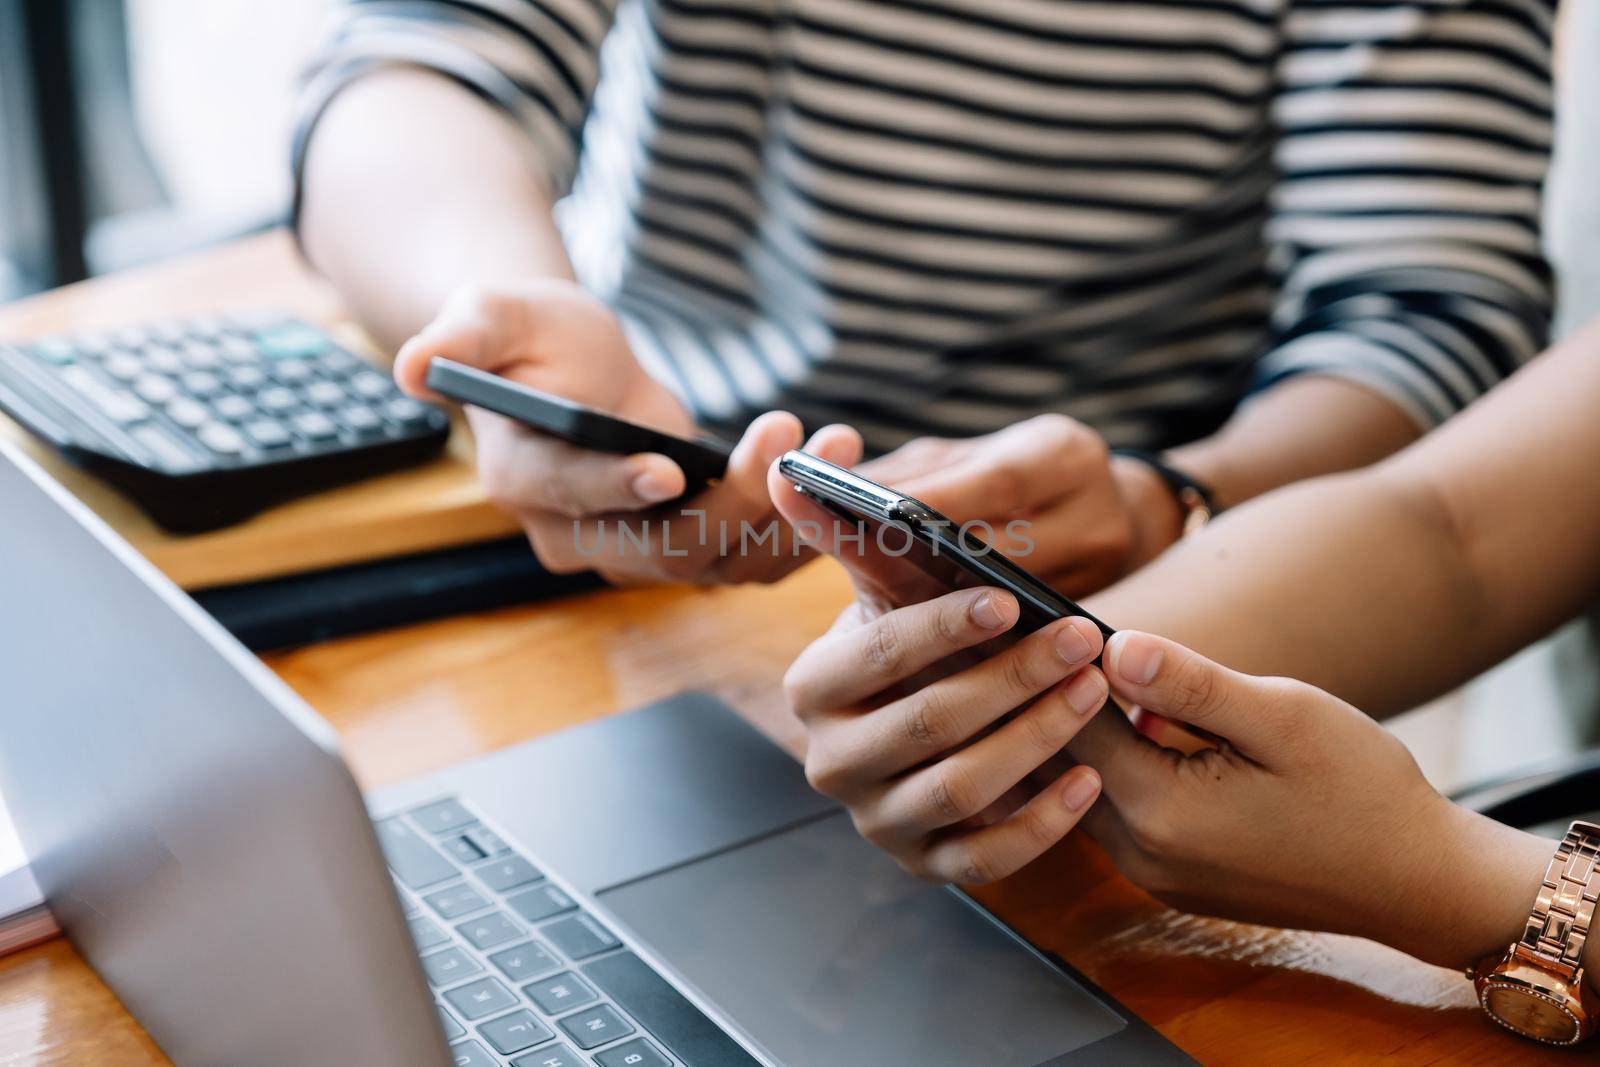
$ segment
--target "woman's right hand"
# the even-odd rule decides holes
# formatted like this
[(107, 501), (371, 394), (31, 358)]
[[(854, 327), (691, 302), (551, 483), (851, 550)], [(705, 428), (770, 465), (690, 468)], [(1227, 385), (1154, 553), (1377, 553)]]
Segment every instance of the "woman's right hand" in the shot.
[[(804, 558), (789, 543), (756, 553), (722, 553), (719, 530), (731, 530), (736, 541), (743, 522), (758, 527), (775, 520), (766, 486), (767, 467), (783, 452), (802, 444), (799, 420), (784, 412), (770, 412), (752, 422), (735, 450), (725, 477), (713, 487), (680, 502), (685, 476), (674, 462), (658, 453), (617, 456), (587, 450), (538, 433), (502, 416), (469, 407), (466, 411), (476, 439), (480, 475), (492, 500), (518, 518), (543, 565), (558, 573), (595, 569), (612, 582), (775, 580)], [(429, 361), (446, 357), (669, 433), (691, 437), (699, 433), (687, 409), (639, 364), (613, 311), (572, 281), (549, 278), (490, 288), (474, 286), (457, 291), (436, 319), (401, 349), (394, 368), (397, 381), (411, 395), (437, 400), (424, 385)], [(845, 466), (860, 461), (860, 437), (845, 427), (825, 427), (806, 446)], [(629, 539), (619, 533), (625, 523), (643, 536)], [(660, 531), (671, 522), (670, 549)]]

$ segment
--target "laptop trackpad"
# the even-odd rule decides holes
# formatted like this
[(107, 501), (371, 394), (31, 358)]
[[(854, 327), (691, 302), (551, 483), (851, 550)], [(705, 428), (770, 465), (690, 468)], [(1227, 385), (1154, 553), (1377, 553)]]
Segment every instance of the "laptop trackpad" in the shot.
[(913, 880), (857, 835), (842, 812), (783, 833), (603, 892), (598, 898), (646, 944), (776, 1060), (786, 1064), (1032, 1065), (1042, 1063), (1122, 1030), (1125, 1022), (949, 891)]

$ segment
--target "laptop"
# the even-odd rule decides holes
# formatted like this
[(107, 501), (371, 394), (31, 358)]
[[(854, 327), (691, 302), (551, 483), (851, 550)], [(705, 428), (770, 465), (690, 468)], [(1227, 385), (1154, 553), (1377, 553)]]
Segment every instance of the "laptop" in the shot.
[(1191, 1061), (1057, 958), (1034, 949), (962, 893), (913, 880), (854, 833), (847, 814), (808, 788), (799, 765), (713, 698), (692, 694), (568, 730), (363, 798), (327, 724), (181, 592), (16, 449), (0, 440), (0, 785), (43, 892), (67, 936), (178, 1065), (513, 1065), (523, 1067), (795, 1064), (1019, 1065)]

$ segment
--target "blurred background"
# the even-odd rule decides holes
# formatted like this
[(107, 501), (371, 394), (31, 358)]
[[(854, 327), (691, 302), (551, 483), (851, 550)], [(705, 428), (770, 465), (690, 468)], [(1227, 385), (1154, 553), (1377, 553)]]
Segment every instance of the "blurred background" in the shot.
[(160, 259), (274, 224), (284, 216), (288, 194), (287, 143), (296, 76), (332, 0), (0, 0), (0, 285), (0, 299)]
[[(289, 123), (297, 76), (333, 0), (0, 0), (0, 300), (169, 257), (278, 224), (287, 210)], [(1447, 789), (1493, 777), (1599, 742), (1596, 627), (1579, 623), (1462, 692), (1397, 720), (1395, 726), (1436, 784)], [(1600, 67), (1600, 1), (1570, 0), (1563, 6), (1556, 158), (1546, 202), (1548, 245), (1563, 282), (1559, 333), (1600, 312)]]

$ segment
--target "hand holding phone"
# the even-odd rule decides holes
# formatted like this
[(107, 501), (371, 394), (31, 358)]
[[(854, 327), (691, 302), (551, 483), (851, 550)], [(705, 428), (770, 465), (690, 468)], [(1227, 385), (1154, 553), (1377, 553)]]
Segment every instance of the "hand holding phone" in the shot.
[[(1074, 615), (1091, 620), (1107, 638), (1115, 631), (1007, 556), (993, 542), (998, 531), (979, 523), (957, 524), (924, 503), (803, 451), (792, 451), (779, 459), (776, 474), (821, 509), (823, 514), (797, 517), (794, 521), (822, 526), (820, 548), (840, 557), (853, 547), (855, 558), (844, 561), (873, 594), (884, 597), (884, 608), (904, 607), (955, 590), (985, 585), (1004, 589), (1016, 598), (1021, 614), (1019, 625), (1027, 633)], [(986, 526), (987, 540), (974, 530)], [(1023, 535), (1018, 543), (1028, 547), (1032, 543)], [(779, 504), (787, 516), (795, 509)]]
[(844, 562), (859, 594), (830, 630), (802, 653), (785, 677), (785, 691), (808, 736), (806, 770), (812, 785), (847, 806), (859, 830), (911, 872), (935, 881), (984, 882), (1010, 874), (1073, 829), (1100, 791), (1099, 775), (1062, 754), (1081, 729), (1130, 729), (1115, 711), (1100, 713), (1109, 689), (1096, 665), (1110, 628), (920, 502), (813, 457), (790, 452), (769, 473), (769, 487), (780, 510), (805, 539)]
[[(664, 432), (454, 361), (435, 357), (427, 371), (426, 386), (436, 394), (513, 419), (525, 441), (500, 441), (498, 479), (515, 481), (525, 476), (515, 468), (506, 469), (505, 457), (521, 452), (564, 486), (528, 487), (529, 494), (558, 503), (593, 469), (597, 478), (613, 478), (623, 456), (633, 465), (664, 456), (682, 471), (685, 491), (646, 510), (583, 508), (580, 503), (521, 517), (544, 564), (557, 572), (592, 569), (615, 581), (662, 580), (739, 581), (776, 579), (798, 564), (802, 557), (791, 552), (729, 553), (723, 547), (738, 542), (746, 525), (756, 528), (778, 524), (766, 492), (765, 471), (775, 457), (800, 442), (801, 428), (793, 415), (773, 411), (756, 419), (737, 446), (706, 435), (695, 438)], [(860, 459), (860, 437), (845, 427), (828, 427), (813, 437), (811, 445), (849, 463)], [(490, 422), (479, 429), (500, 434), (502, 424)]]

